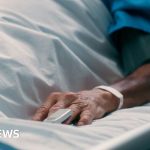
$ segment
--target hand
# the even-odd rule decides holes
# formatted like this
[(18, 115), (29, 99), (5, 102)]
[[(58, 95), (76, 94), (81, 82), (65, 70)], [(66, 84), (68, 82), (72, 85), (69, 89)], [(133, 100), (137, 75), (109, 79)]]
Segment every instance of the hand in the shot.
[(93, 90), (86, 91), (82, 91), (77, 93), (68, 92), (64, 93), (59, 92), (50, 94), (50, 95), (44, 104), (38, 109), (33, 117), (33, 120), (38, 121), (42, 121), (49, 115), (50, 115), (59, 109), (66, 108), (70, 108), (72, 111), (73, 112), (71, 117), (65, 122), (65, 124), (69, 124), (75, 119), (78, 117), (79, 117), (79, 121), (77, 123), (78, 126), (84, 125), (91, 124), (94, 119), (98, 119), (103, 117), (106, 113), (109, 113), (117, 109), (118, 104), (119, 106), (117, 98), (112, 94), (111, 93), (104, 90), (97, 89), (93, 89)]

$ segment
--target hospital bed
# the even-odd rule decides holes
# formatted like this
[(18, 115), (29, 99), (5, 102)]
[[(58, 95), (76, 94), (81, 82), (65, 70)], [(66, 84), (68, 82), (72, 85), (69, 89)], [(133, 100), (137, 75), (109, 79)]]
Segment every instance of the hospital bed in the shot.
[(111, 150), (109, 149), (114, 150), (135, 150), (133, 149), (139, 150), (137, 149), (145, 150), (149, 150), (150, 148), (150, 141), (149, 143), (150, 135), (150, 125), (149, 123), (147, 124), (142, 126), (138, 128), (126, 133), (127, 134), (123, 134), (123, 135), (106, 142), (105, 143), (98, 146), (92, 149), (93, 150)]
[(20, 137), (16, 139), (14, 138), (1, 138), (0, 141), (17, 149), (32, 150), (36, 148), (38, 150), (58, 150), (62, 149), (69, 150), (99, 149), (101, 146), (105, 147), (105, 142), (115, 148), (120, 148), (120, 145), (124, 147), (130, 145), (126, 137), (112, 144), (111, 140), (123, 135), (127, 132), (132, 135), (130, 138), (138, 141), (138, 137), (143, 136), (146, 130), (145, 143), (149, 137), (149, 126), (145, 127), (145, 131), (139, 129), (139, 134), (133, 134), (132, 130), (147, 124), (150, 122), (150, 104), (145, 105), (132, 108), (119, 110), (114, 112), (102, 119), (96, 120), (90, 125), (81, 127), (70, 126), (43, 122), (37, 122), (30, 120), (33, 114), (51, 92), (56, 91), (77, 91), (86, 89), (90, 89), (98, 85), (103, 84), (108, 85), (124, 77), (120, 64), (119, 54), (111, 43), (107, 33), (107, 26), (113, 21), (109, 13), (100, 0), (44, 0), (40, 1), (34, 0), (0, 0), (0, 88), (0, 129), (7, 130), (14, 130), (16, 129), (20, 131)]

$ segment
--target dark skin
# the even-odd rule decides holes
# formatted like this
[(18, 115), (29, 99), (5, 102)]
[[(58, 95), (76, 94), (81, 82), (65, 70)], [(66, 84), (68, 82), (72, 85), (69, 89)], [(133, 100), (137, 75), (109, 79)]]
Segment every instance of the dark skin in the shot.
[[(107, 91), (98, 89), (92, 89), (90, 90), (84, 91), (80, 91), (76, 93), (70, 92), (59, 92), (51, 93), (47, 99), (37, 110), (33, 117), (33, 120), (38, 121), (42, 121), (49, 115), (50, 115), (56, 111), (61, 108), (69, 108), (71, 109), (73, 113), (71, 117), (64, 123), (66, 124), (70, 124), (75, 118), (79, 117), (77, 124), (79, 126), (91, 124), (93, 120), (98, 119), (99, 119), (105, 116), (105, 114), (110, 113), (116, 110), (117, 110), (119, 103), (118, 98), (113, 95), (113, 94)], [(142, 105), (142, 104), (150, 102), (150, 64), (147, 63), (142, 65), (132, 73), (120, 81), (111, 85), (110, 86), (116, 89), (121, 92), (124, 96), (124, 103), (122, 108), (127, 108)], [(124, 44), (123, 42), (122, 45)]]
[[(94, 119), (98, 119), (103, 117), (106, 113), (109, 113), (116, 110), (119, 104), (117, 98), (109, 92), (108, 92), (104, 90), (97, 89), (93, 89), (91, 90), (85, 91), (81, 91), (77, 93), (68, 92), (64, 93), (59, 92), (55, 93), (51, 93), (50, 95), (43, 105), (38, 109), (33, 117), (33, 120), (38, 121), (42, 121), (49, 115), (61, 108), (68, 108), (72, 109), (73, 113), (72, 117), (67, 120), (66, 124), (70, 124), (77, 116), (81, 116), (77, 124), (78, 126), (90, 124)], [(118, 82), (110, 86), (115, 88), (121, 92), (124, 96), (124, 101), (123, 108), (127, 108), (144, 104), (150, 102), (150, 64), (145, 64), (138, 69), (133, 73), (121, 81)]]

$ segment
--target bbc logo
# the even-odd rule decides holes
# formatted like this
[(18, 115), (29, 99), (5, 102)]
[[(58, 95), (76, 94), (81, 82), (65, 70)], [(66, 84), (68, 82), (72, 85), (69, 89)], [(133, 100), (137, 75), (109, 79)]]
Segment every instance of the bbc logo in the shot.
[(16, 129), (14, 129), (16, 130), (12, 129), (7, 130), (9, 129), (5, 130), (7, 129), (3, 130), (0, 130), (0, 138), (7, 138), (12, 139), (10, 138), (16, 139), (20, 137), (20, 131)]

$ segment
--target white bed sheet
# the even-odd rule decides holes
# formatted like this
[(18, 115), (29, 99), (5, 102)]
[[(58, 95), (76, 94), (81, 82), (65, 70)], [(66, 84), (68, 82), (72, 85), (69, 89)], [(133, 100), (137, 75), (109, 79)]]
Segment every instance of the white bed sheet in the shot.
[(39, 105), (43, 102), (50, 92), (55, 91), (75, 91), (92, 88), (97, 85), (102, 84), (109, 84), (123, 77), (119, 64), (119, 56), (116, 50), (110, 43), (106, 33), (108, 25), (112, 20), (108, 12), (100, 0), (44, 0), (40, 1), (34, 0), (0, 0), (0, 87), (0, 109), (1, 113), (0, 126), (1, 129), (20, 129), (21, 138), (17, 139), (0, 139), (21, 149), (50, 149), (57, 150), (61, 148), (66, 150), (77, 149), (86, 149), (103, 142), (150, 121), (150, 105), (116, 111), (104, 119), (95, 121), (92, 125), (78, 128), (70, 126), (59, 125), (23, 120), (21, 119), (30, 119), (33, 114)]
[(0, 110), (5, 113), (8, 117), (29, 118), (51, 91), (77, 91), (85, 89), (90, 89), (97, 85), (110, 83), (121, 78), (122, 76), (120, 69), (117, 51), (116, 51), (107, 38), (107, 27), (111, 21), (111, 18), (107, 10), (99, 0), (94, 0), (94, 3), (90, 0), (44, 0), (40, 1), (34, 0), (0, 0), (0, 61), (0, 97), (1, 101)]
[(61, 125), (41, 122), (37, 122), (21, 120), (11, 119), (13, 120), (7, 119), (1, 119), (0, 122), (0, 128), (4, 130), (16, 129), (20, 131), (20, 138), (18, 139), (1, 139), (1, 141), (5, 142), (12, 145), (19, 149), (24, 150), (32, 150), (36, 148), (38, 150), (58, 150), (62, 149), (69, 150), (86, 150), (90, 149), (107, 141), (113, 138), (121, 135), (131, 130), (146, 124), (150, 121), (150, 105), (148, 106), (149, 105), (145, 106), (137, 107), (126, 110), (126, 109), (115, 112), (109, 116), (102, 119), (96, 121), (91, 125), (81, 127), (77, 127), (65, 125)]

